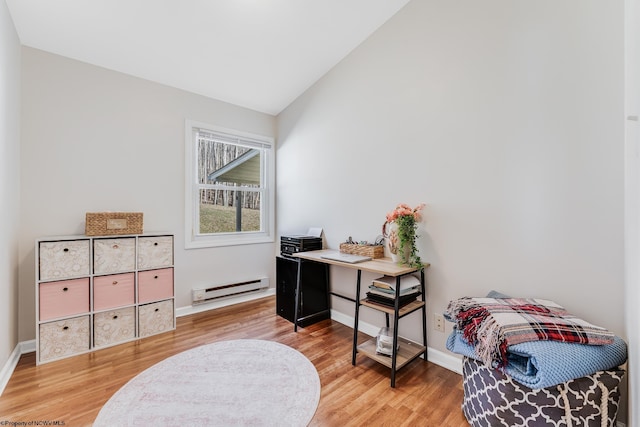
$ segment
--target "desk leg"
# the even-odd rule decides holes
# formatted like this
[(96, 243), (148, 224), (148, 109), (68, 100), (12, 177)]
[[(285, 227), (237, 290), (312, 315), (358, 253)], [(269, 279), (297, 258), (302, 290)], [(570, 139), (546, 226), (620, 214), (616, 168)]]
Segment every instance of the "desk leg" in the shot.
[(359, 268), (357, 271), (357, 279), (355, 299), (355, 306), (354, 329), (353, 343), (352, 356), (352, 366), (356, 364), (357, 345), (358, 335), (358, 325), (359, 313), (360, 299), (361, 277), (361, 271)]
[(326, 291), (326, 305), (328, 311), (329, 309), (329, 318), (331, 318), (331, 298), (330, 277), (330, 268), (329, 264), (325, 264), (325, 275), (326, 279), (325, 283)]
[(393, 340), (392, 355), (391, 378), (391, 387), (395, 389), (395, 381), (397, 362), (397, 355), (398, 335), (399, 315), (398, 317), (399, 309), (399, 301), (401, 280), (401, 276), (396, 276), (396, 292), (394, 305), (393, 328)]
[[(426, 304), (422, 307), (423, 341), (423, 345), (428, 349), (427, 338), (427, 333), (426, 310)], [(425, 275), (424, 267), (422, 268), (420, 273), (421, 277), (421, 286), (422, 298), (426, 303)], [(428, 360), (427, 351), (425, 349), (424, 356), (424, 360), (426, 361)]]
[(300, 306), (300, 294), (301, 272), (301, 268), (302, 260), (297, 258), (297, 264), (296, 287), (295, 296), (294, 319), (294, 332), (297, 332), (298, 325), (298, 321)]

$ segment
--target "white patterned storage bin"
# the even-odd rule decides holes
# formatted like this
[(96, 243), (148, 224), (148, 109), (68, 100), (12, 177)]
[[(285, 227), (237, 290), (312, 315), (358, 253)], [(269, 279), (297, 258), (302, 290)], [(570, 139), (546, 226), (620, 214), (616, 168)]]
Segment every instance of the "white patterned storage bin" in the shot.
[(40, 242), (39, 247), (39, 280), (43, 281), (52, 280), (56, 280), (86, 276), (90, 274), (90, 240), (76, 240)]
[(173, 299), (139, 306), (139, 336), (142, 337), (161, 333), (169, 330), (174, 329), (174, 319)]
[(39, 357), (40, 361), (45, 361), (55, 359), (74, 354), (88, 351), (90, 348), (90, 315), (46, 323), (40, 324), (39, 329)]
[(135, 306), (97, 313), (94, 316), (94, 346), (99, 347), (118, 343), (128, 341), (135, 338)]
[(135, 253), (136, 239), (132, 237), (130, 238), (96, 239), (93, 241), (94, 251), (94, 274), (104, 274), (131, 271), (135, 270), (136, 255)]
[(138, 269), (145, 269), (163, 267), (169, 267), (173, 265), (173, 236), (155, 236), (153, 237), (140, 237), (138, 244)]

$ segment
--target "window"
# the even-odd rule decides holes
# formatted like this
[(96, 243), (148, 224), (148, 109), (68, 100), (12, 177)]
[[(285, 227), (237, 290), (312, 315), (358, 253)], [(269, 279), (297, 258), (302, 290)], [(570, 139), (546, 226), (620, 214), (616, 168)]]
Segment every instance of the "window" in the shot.
[(186, 173), (185, 204), (185, 248), (193, 248), (273, 242), (274, 218), (274, 157), (272, 151), (273, 139), (187, 120), (185, 124), (185, 169)]

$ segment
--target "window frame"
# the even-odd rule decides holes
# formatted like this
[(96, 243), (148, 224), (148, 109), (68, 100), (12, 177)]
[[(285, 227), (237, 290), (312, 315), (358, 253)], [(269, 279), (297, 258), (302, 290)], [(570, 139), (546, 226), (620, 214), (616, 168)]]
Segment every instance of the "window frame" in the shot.
[[(274, 138), (186, 119), (185, 124), (185, 249), (191, 249), (251, 244), (270, 243), (274, 242), (275, 220), (275, 151)], [(199, 129), (205, 130), (214, 134), (224, 134), (238, 139), (240, 145), (245, 142), (254, 147), (261, 146), (261, 179), (263, 183), (263, 197), (261, 201), (261, 231), (254, 231), (202, 234), (198, 233), (199, 221), (200, 185), (198, 181), (198, 144), (194, 132)]]

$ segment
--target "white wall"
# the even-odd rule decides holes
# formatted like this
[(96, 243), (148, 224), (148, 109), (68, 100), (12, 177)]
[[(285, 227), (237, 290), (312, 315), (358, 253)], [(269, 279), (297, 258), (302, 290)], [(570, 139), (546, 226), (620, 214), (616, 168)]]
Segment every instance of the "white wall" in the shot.
[(22, 156), (20, 256), (20, 340), (34, 339), (35, 333), (34, 290), (34, 239), (39, 236), (83, 234), (85, 213), (104, 211), (137, 211), (144, 212), (144, 231), (167, 231), (175, 233), (175, 259), (176, 307), (190, 306), (192, 288), (201, 286), (267, 276), (273, 285), (275, 244), (266, 244), (210, 249), (184, 250), (184, 118), (272, 137), (276, 135), (274, 117), (30, 48), (22, 49)]
[[(20, 166), (20, 43), (5, 2), (1, 0), (0, 5), (0, 370), (4, 366), (18, 342), (18, 240), (20, 195), (19, 190)], [(4, 387), (0, 383), (0, 390)]]
[[(570, 311), (625, 337), (624, 307), (624, 37), (623, 3), (588, 0), (517, 2), (506, 0), (440, 2), (433, 0), (414, 0), (278, 116), (278, 233), (304, 231), (308, 225), (323, 225), (329, 246), (335, 248), (347, 237), (372, 240), (378, 235), (386, 213), (398, 203), (428, 203), (418, 242), (422, 259), (432, 264), (427, 273), (429, 322), (434, 312), (442, 312), (452, 298), (483, 295), (493, 289), (516, 296), (548, 298), (566, 306)], [(332, 287), (347, 292), (354, 287), (355, 275), (332, 269)], [(429, 346), (444, 352), (448, 332), (444, 334), (429, 328)], [(418, 339), (419, 321), (402, 320), (403, 333)], [(352, 316), (353, 305), (334, 298), (334, 308)], [(382, 317), (363, 310), (364, 320), (382, 325)]]
[(626, 300), (626, 324), (628, 332), (629, 356), (629, 420), (626, 425), (632, 426), (640, 424), (638, 411), (640, 407), (640, 335), (637, 327), (640, 322), (640, 314), (637, 308), (640, 303), (640, 265), (638, 261), (640, 254), (640, 95), (640, 0), (625, 0), (625, 61), (626, 141), (625, 156), (626, 160), (625, 191), (625, 222)]

